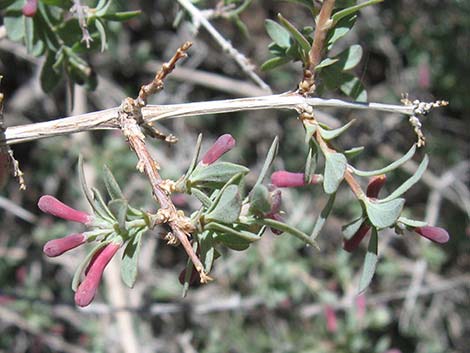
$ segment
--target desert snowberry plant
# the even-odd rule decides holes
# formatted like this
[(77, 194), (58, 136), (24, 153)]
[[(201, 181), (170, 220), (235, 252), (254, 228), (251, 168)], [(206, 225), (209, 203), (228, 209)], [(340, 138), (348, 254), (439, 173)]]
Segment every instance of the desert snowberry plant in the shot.
[[(312, 13), (312, 26), (300, 28), (279, 13), (276, 21), (266, 20), (266, 30), (273, 42), (268, 46), (272, 57), (262, 65), (262, 70), (271, 70), (289, 62), (300, 63), (303, 73), (295, 90), (283, 94), (244, 99), (162, 106), (147, 105), (148, 98), (163, 89), (165, 79), (174, 69), (178, 61), (186, 57), (192, 43), (185, 42), (167, 63), (163, 64), (152, 81), (142, 86), (136, 98), (125, 97), (119, 107), (88, 115), (71, 117), (32, 128), (28, 126), (7, 130), (1, 124), (4, 150), (11, 144), (55, 135), (95, 129), (119, 129), (137, 159), (137, 169), (149, 179), (152, 194), (159, 206), (157, 212), (151, 213), (130, 205), (110, 170), (106, 166), (103, 172), (107, 195), (103, 196), (96, 188), (89, 188), (84, 177), (81, 158), (78, 164), (81, 187), (93, 213), (75, 210), (49, 195), (42, 196), (37, 204), (42, 211), (65, 220), (82, 223), (87, 230), (46, 242), (43, 253), (51, 257), (60, 255), (86, 243), (95, 245), (77, 269), (72, 282), (76, 305), (88, 306), (95, 296), (106, 265), (122, 250), (121, 275), (124, 283), (130, 287), (136, 282), (140, 248), (148, 231), (157, 229), (169, 245), (182, 246), (188, 256), (187, 267), (179, 274), (185, 293), (194, 281), (206, 283), (213, 279), (211, 274), (215, 261), (222, 257), (222, 247), (242, 251), (260, 239), (268, 229), (277, 234), (285, 234), (300, 239), (307, 246), (318, 248), (317, 239), (334, 207), (339, 187), (346, 186), (352, 191), (355, 201), (360, 207), (360, 214), (343, 227), (344, 249), (351, 253), (370, 234), (359, 291), (365, 290), (373, 278), (378, 259), (378, 236), (381, 231), (391, 229), (402, 235), (414, 233), (438, 243), (444, 243), (450, 239), (446, 230), (404, 217), (405, 194), (422, 176), (428, 166), (428, 156), (424, 155), (415, 173), (400, 186), (380, 199), (379, 194), (386, 181), (386, 175), (412, 159), (425, 142), (419, 117), (447, 102), (425, 103), (404, 99), (401, 106), (367, 102), (367, 93), (360, 80), (351, 71), (362, 59), (362, 47), (356, 44), (333, 56), (335, 43), (353, 27), (360, 9), (382, 1), (374, 0), (361, 2), (325, 0), (323, 1), (295, 1)], [(244, 165), (223, 161), (223, 154), (236, 150), (236, 139), (228, 133), (219, 137), (201, 157), (202, 135), (198, 138), (193, 157), (183, 175), (173, 180), (161, 178), (159, 163), (153, 158), (147, 146), (149, 138), (158, 138), (173, 143), (177, 139), (159, 132), (153, 123), (160, 119), (270, 108), (275, 109), (285, 108), (294, 110), (306, 137), (300, 142), (308, 150), (301, 172), (276, 171), (272, 168), (280, 145), (277, 136), (273, 141), (261, 169), (255, 178), (247, 178), (251, 171)], [(96, 75), (81, 54), (94, 49), (98, 42), (100, 50), (106, 50), (107, 22), (128, 20), (139, 13), (122, 11), (111, 5), (113, 1), (99, 0), (94, 7), (82, 6), (79, 2), (19, 1), (7, 2), (5, 24), (8, 35), (12, 40), (23, 41), (32, 55), (46, 57), (40, 74), (44, 91), (51, 91), (62, 77), (93, 89), (96, 85)], [(334, 129), (316, 118), (315, 110), (323, 107), (333, 107), (397, 112), (407, 115), (417, 137), (405, 155), (388, 165), (376, 170), (360, 170), (350, 160), (364, 151), (363, 145), (341, 150), (336, 142), (353, 125), (354, 120)], [(284, 222), (282, 200), (282, 189), (293, 188), (319, 189), (327, 196), (328, 202), (319, 212), (310, 234)], [(176, 207), (171, 198), (178, 194), (197, 199), (199, 206), (186, 214)], [(325, 92), (340, 92), (356, 102), (322, 99)], [(336, 330), (335, 311), (328, 307), (325, 311), (330, 332)], [(182, 10), (195, 17), (193, 2), (180, 0)], [(256, 83), (259, 77), (237, 61)], [(363, 191), (361, 178), (369, 178), (367, 189)]]

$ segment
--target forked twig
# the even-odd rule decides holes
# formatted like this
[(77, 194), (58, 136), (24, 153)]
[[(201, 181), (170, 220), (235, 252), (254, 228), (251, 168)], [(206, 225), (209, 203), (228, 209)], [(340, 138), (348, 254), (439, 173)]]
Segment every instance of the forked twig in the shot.
[(170, 197), (170, 193), (164, 182), (158, 172), (159, 166), (157, 162), (153, 159), (148, 150), (145, 143), (145, 137), (142, 131), (141, 127), (146, 124), (142, 117), (142, 109), (146, 104), (147, 98), (151, 95), (163, 89), (163, 81), (168, 74), (174, 69), (176, 62), (186, 56), (186, 52), (191, 46), (191, 42), (186, 42), (177, 51), (168, 63), (163, 64), (161, 69), (157, 74), (152, 82), (142, 86), (138, 98), (134, 99), (127, 97), (123, 102), (118, 111), (118, 123), (121, 130), (126, 138), (130, 148), (134, 151), (138, 158), (137, 170), (145, 173), (150, 182), (154, 196), (160, 205), (159, 215), (164, 215), (164, 220), (170, 227), (174, 236), (178, 239), (189, 256), (200, 276), (201, 283), (205, 283), (211, 279), (204, 271), (204, 267), (193, 249), (189, 239), (190, 234), (194, 229), (188, 218), (186, 218), (182, 212), (177, 210)]

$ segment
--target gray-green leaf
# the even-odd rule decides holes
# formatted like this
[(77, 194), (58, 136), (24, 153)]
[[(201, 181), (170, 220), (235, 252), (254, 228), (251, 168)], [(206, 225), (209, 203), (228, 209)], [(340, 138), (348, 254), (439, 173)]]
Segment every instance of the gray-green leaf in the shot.
[(278, 18), (283, 26), (289, 31), (291, 35), (297, 42), (299, 44), (306, 54), (310, 51), (311, 47), (311, 45), (307, 39), (303, 36), (303, 34), (298, 31), (296, 27), (279, 13)]
[(201, 184), (207, 186), (224, 184), (231, 178), (235, 175), (240, 173), (245, 174), (249, 173), (249, 169), (243, 166), (227, 162), (219, 162), (207, 166), (203, 166), (199, 165), (193, 172), (189, 178), (190, 183), (197, 185)]
[(406, 154), (399, 159), (395, 161), (389, 165), (383, 168), (377, 170), (369, 171), (362, 171), (357, 169), (353, 167), (351, 167), (354, 174), (367, 177), (374, 176), (382, 174), (385, 174), (399, 167), (405, 163), (413, 157), (416, 151), (416, 145), (414, 144)]
[(123, 253), (122, 261), (121, 266), (121, 277), (123, 281), (129, 288), (133, 288), (137, 278), (138, 270), (138, 259), (140, 251), (142, 240), (142, 236), (145, 230), (139, 230), (129, 241)]
[(250, 209), (252, 212), (264, 214), (269, 213), (271, 209), (271, 199), (269, 191), (266, 186), (261, 184), (255, 186), (250, 193)]
[(323, 185), (326, 193), (329, 194), (336, 192), (342, 180), (343, 180), (347, 165), (347, 161), (345, 156), (343, 154), (335, 152), (326, 152), (325, 155), (325, 168)]
[(289, 31), (287, 31), (283, 26), (272, 20), (268, 19), (266, 20), (265, 21), (265, 26), (268, 34), (275, 43), (282, 47), (287, 48), (290, 46), (290, 36)]
[(367, 253), (365, 257), (363, 269), (360, 280), (359, 287), (359, 292), (363, 292), (369, 285), (373, 277), (375, 272), (378, 259), (378, 238), (377, 229), (372, 228), (372, 233), (371, 238), (369, 244)]
[(370, 0), (361, 3), (357, 5), (346, 8), (333, 14), (331, 18), (334, 23), (338, 22), (339, 21), (343, 18), (352, 14), (367, 6), (373, 5), (381, 2), (385, 0)]
[(347, 130), (355, 121), (355, 119), (353, 119), (343, 126), (339, 128), (331, 130), (327, 130), (321, 127), (319, 127), (320, 135), (326, 140), (331, 140), (337, 137)]
[(425, 155), (425, 156), (414, 174), (408, 179), (399, 187), (391, 194), (387, 197), (383, 199), (380, 200), (380, 202), (387, 202), (391, 200), (395, 199), (403, 194), (419, 181), (425, 171), (427, 167), (428, 163), (429, 160), (427, 155)]
[(104, 178), (105, 186), (108, 192), (109, 196), (113, 199), (124, 199), (124, 196), (114, 176), (111, 171), (107, 165), (104, 165)]
[(122, 199), (113, 199), (115, 200), (112, 200), (108, 203), (108, 207), (110, 211), (118, 222), (120, 228), (123, 232), (125, 229), (125, 223), (127, 215), (128, 209), (128, 203), (126, 200)]
[(278, 152), (279, 140), (277, 136), (276, 136), (273, 141), (268, 152), (264, 163), (262, 169), (254, 186), (253, 189), (255, 188), (262, 183), (267, 173), (269, 168), (272, 164)]
[(329, 198), (327, 203), (321, 212), (318, 216), (314, 225), (311, 236), (311, 239), (314, 240), (317, 238), (321, 231), (333, 207), (333, 206), (335, 199), (336, 193), (333, 193)]
[(209, 221), (214, 221), (228, 224), (233, 223), (237, 221), (241, 211), (241, 200), (237, 185), (229, 185), (223, 192), (217, 204), (214, 209), (204, 217)]
[(403, 198), (399, 198), (389, 201), (385, 202), (381, 202), (376, 200), (368, 199), (365, 200), (366, 211), (369, 219), (372, 224), (379, 229), (389, 227), (396, 223), (402, 211), (405, 201)]

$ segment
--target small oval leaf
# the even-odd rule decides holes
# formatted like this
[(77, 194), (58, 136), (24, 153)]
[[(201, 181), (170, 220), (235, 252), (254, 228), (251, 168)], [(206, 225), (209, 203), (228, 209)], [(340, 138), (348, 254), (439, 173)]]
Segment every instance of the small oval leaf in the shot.
[(216, 206), (212, 211), (205, 215), (205, 220), (219, 222), (228, 224), (233, 223), (237, 221), (241, 211), (241, 198), (238, 189), (238, 185), (229, 185), (223, 192)]
[(269, 19), (265, 20), (265, 27), (267, 31), (268, 34), (275, 43), (284, 48), (288, 48), (290, 45), (290, 35), (288, 31), (283, 27), (279, 24), (272, 20)]
[(342, 180), (343, 180), (347, 165), (347, 161), (345, 156), (343, 154), (335, 152), (329, 152), (325, 154), (325, 168), (323, 184), (325, 192), (329, 194), (336, 192)]
[(402, 211), (405, 201), (403, 198), (399, 198), (386, 202), (380, 202), (376, 200), (368, 199), (365, 200), (366, 211), (369, 219), (372, 224), (379, 229), (381, 229), (389, 227), (396, 223)]
[(198, 165), (188, 179), (190, 183), (195, 185), (214, 186), (225, 184), (229, 180), (235, 175), (240, 173), (244, 175), (248, 173), (249, 169), (245, 167), (240, 165), (227, 162), (219, 162), (206, 166)]
[(265, 214), (270, 212), (271, 208), (271, 197), (269, 191), (266, 186), (260, 184), (254, 187), (250, 193), (249, 200), (250, 198), (250, 210), (256, 214)]

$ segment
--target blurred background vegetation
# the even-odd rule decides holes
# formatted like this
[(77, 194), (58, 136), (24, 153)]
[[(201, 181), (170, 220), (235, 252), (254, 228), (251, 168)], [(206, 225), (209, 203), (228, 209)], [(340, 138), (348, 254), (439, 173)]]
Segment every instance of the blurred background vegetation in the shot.
[[(84, 207), (75, 171), (79, 151), (86, 159), (89, 182), (103, 188), (100, 174), (104, 163), (109, 164), (132, 203), (145, 209), (156, 210), (147, 181), (135, 171), (135, 158), (117, 132), (85, 133), (15, 145), (14, 150), (24, 172), (28, 188), (23, 193), (12, 179), (0, 193), (0, 352), (236, 352), (368, 352), (418, 352), (422, 353), (467, 352), (470, 345), (469, 257), (470, 104), (467, 97), (470, 84), (470, 3), (466, 0), (395, 0), (362, 10), (353, 31), (341, 40), (337, 50), (357, 42), (363, 46), (365, 56), (356, 71), (368, 91), (369, 101), (398, 103), (403, 93), (425, 101), (447, 99), (451, 106), (435, 111), (423, 121), (431, 163), (424, 179), (407, 194), (408, 210), (415, 216), (448, 229), (452, 239), (446, 244), (438, 246), (409, 233), (401, 237), (384, 231), (379, 238), (380, 263), (374, 281), (363, 296), (357, 297), (358, 278), (366, 248), (350, 254), (342, 250), (341, 225), (359, 210), (351, 207), (352, 194), (344, 187), (338, 194), (336, 208), (320, 238), (321, 252), (308, 249), (297, 239), (267, 234), (245, 252), (227, 251), (214, 267), (215, 282), (192, 289), (183, 300), (178, 275), (187, 263), (183, 249), (166, 246), (157, 233), (148, 233), (140, 263), (140, 276), (133, 291), (122, 286), (116, 261), (108, 268), (98, 297), (90, 307), (80, 310), (74, 306), (70, 285), (72, 273), (86, 252), (81, 248), (51, 260), (41, 254), (44, 242), (82, 229), (40, 213), (35, 203), (42, 194), (52, 194), (77, 208)], [(87, 92), (76, 86), (74, 114), (117, 106), (125, 96), (136, 96), (139, 86), (151, 79), (160, 62), (169, 58), (186, 39), (195, 42), (188, 59), (166, 82), (165, 90), (150, 100), (151, 105), (220, 99), (264, 94), (202, 28), (198, 28), (173, 0), (131, 2), (131, 10), (142, 9), (142, 15), (122, 24), (112, 24), (107, 32), (108, 51), (86, 55), (99, 80), (95, 92)], [(165, 121), (163, 129), (179, 137), (178, 145), (152, 142), (152, 150), (166, 177), (179, 177), (187, 168), (198, 132), (204, 133), (206, 147), (220, 134), (230, 132), (237, 140), (237, 148), (225, 157), (258, 171), (274, 135), (280, 136), (281, 148), (274, 168), (303, 171), (305, 151), (302, 128), (293, 112), (259, 111)], [(0, 71), (4, 76), (1, 87), (6, 96), (5, 117), (8, 126), (45, 121), (68, 115), (64, 85), (45, 96), (38, 80), (41, 61), (27, 54), (24, 46), (3, 36), (0, 40)], [(357, 119), (357, 123), (340, 139), (344, 147), (367, 146), (358, 164), (368, 170), (384, 164), (404, 153), (415, 137), (407, 122), (395, 114), (357, 112), (329, 109), (318, 116), (331, 122)], [(212, 16), (210, 21), (219, 32), (257, 66), (267, 60), (270, 40), (264, 28), (264, 19), (274, 19), (279, 11), (299, 26), (312, 25), (312, 19), (302, 6), (289, 1), (255, 0), (237, 17)], [(308, 232), (326, 200), (313, 186), (300, 189), (282, 191), (286, 221)], [(301, 66), (290, 64), (266, 73), (258, 72), (276, 94), (295, 88), (301, 76)], [(389, 190), (407, 178), (416, 166), (411, 161), (387, 180)], [(199, 9), (216, 9), (218, 1), (196, 1)]]

